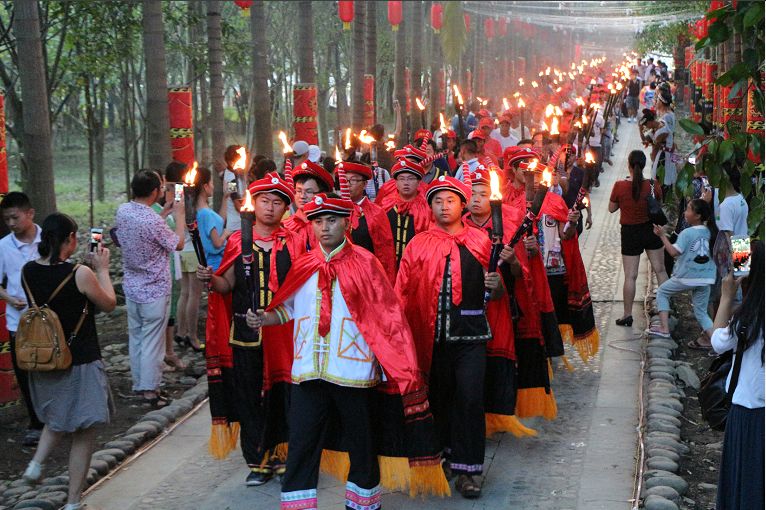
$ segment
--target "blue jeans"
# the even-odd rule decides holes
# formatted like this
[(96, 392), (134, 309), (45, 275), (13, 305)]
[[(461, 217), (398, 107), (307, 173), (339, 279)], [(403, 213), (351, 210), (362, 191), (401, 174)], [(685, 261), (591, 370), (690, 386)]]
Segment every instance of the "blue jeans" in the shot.
[(696, 319), (704, 331), (712, 328), (713, 322), (708, 314), (707, 309), (710, 293), (710, 285), (695, 286), (686, 284), (673, 277), (671, 277), (662, 284), (657, 290), (656, 299), (657, 307), (660, 312), (670, 312), (670, 297), (675, 294), (690, 290), (692, 291), (692, 302), (694, 314)]

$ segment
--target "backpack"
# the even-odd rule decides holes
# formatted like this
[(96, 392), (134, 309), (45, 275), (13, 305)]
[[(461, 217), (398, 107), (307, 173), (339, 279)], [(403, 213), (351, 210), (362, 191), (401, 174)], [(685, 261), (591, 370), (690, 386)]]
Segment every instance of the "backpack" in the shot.
[(79, 331), (87, 314), (88, 308), (87, 298), (83, 311), (77, 324), (68, 339), (64, 335), (63, 329), (59, 317), (48, 305), (70, 280), (74, 275), (80, 264), (76, 264), (71, 272), (58, 286), (42, 306), (37, 305), (22, 271), (22, 282), (31, 302), (31, 306), (21, 315), (15, 339), (15, 351), (18, 365), (20, 369), (28, 371), (40, 371), (67, 370), (72, 364), (72, 356), (69, 347)]

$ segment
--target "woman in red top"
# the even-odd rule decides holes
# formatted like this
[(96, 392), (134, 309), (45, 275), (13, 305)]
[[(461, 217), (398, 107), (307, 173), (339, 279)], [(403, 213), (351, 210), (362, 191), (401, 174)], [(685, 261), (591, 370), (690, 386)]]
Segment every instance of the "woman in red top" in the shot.
[(625, 282), (623, 288), (624, 315), (616, 321), (616, 325), (632, 327), (632, 309), (635, 296), (635, 289), (641, 253), (645, 250), (660, 285), (668, 278), (664, 265), (663, 245), (659, 237), (654, 234), (648, 214), (648, 197), (650, 193), (650, 186), (654, 187), (654, 196), (661, 200), (661, 189), (658, 183), (645, 180), (642, 173), (647, 159), (642, 150), (633, 150), (628, 159), (630, 175), (627, 179), (616, 182), (610, 195), (609, 212), (613, 213), (620, 209), (621, 245)]

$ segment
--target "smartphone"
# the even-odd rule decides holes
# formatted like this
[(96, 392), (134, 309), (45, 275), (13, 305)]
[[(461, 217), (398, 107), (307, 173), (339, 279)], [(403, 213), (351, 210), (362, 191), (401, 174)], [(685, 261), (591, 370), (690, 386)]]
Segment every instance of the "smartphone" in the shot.
[(747, 276), (750, 270), (751, 256), (751, 242), (749, 237), (741, 236), (734, 236), (731, 238), (732, 260), (732, 268), (735, 277)]
[(184, 193), (183, 189), (184, 185), (181, 183), (177, 183), (175, 184), (174, 193), (174, 201), (177, 202), (181, 202), (183, 199)]
[(692, 155), (688, 157), (688, 162), (693, 165), (696, 165), (696, 156), (694, 155)]
[(103, 238), (103, 228), (92, 227), (90, 230), (90, 243), (89, 241), (90, 252), (93, 252), (102, 240)]
[(236, 181), (231, 181), (227, 183), (227, 192), (230, 194), (239, 192), (238, 191), (237, 185)]

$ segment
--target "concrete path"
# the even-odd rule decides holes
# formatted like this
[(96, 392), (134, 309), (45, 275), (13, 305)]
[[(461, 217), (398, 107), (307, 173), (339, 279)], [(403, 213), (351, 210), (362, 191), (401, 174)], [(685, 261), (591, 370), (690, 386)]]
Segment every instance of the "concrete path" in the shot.
[[(568, 352), (568, 358), (576, 370), (571, 373), (558, 367), (553, 382), (559, 413), (555, 421), (528, 420), (526, 424), (538, 430), (539, 437), (520, 439), (505, 434), (488, 441), (483, 496), (477, 501), (465, 500), (456, 494), (446, 499), (412, 500), (402, 493), (384, 494), (383, 507), (389, 509), (563, 509), (626, 509), (631, 507), (635, 459), (641, 331), (645, 328), (642, 305), (647, 261), (642, 260), (633, 315), (636, 320), (632, 329), (615, 326), (614, 321), (622, 315), (622, 274), (619, 231), (619, 214), (608, 214), (607, 205), (613, 183), (627, 175), (627, 154), (640, 145), (635, 125), (624, 123), (620, 129), (620, 142), (615, 146), (614, 167), (607, 166), (600, 185), (592, 194), (594, 226), (580, 238), (602, 343), (600, 355), (585, 366), (574, 351)], [(141, 510), (146, 509), (178, 510), (185, 509), (205, 510), (276, 509), (279, 503), (279, 485), (274, 480), (259, 488), (248, 488), (243, 484), (247, 471), (238, 450), (225, 461), (214, 461), (208, 454), (209, 412), (206, 406), (157, 445), (88, 496), (86, 501), (97, 509)], [(323, 475), (319, 485), (320, 508), (343, 508), (344, 485)]]

